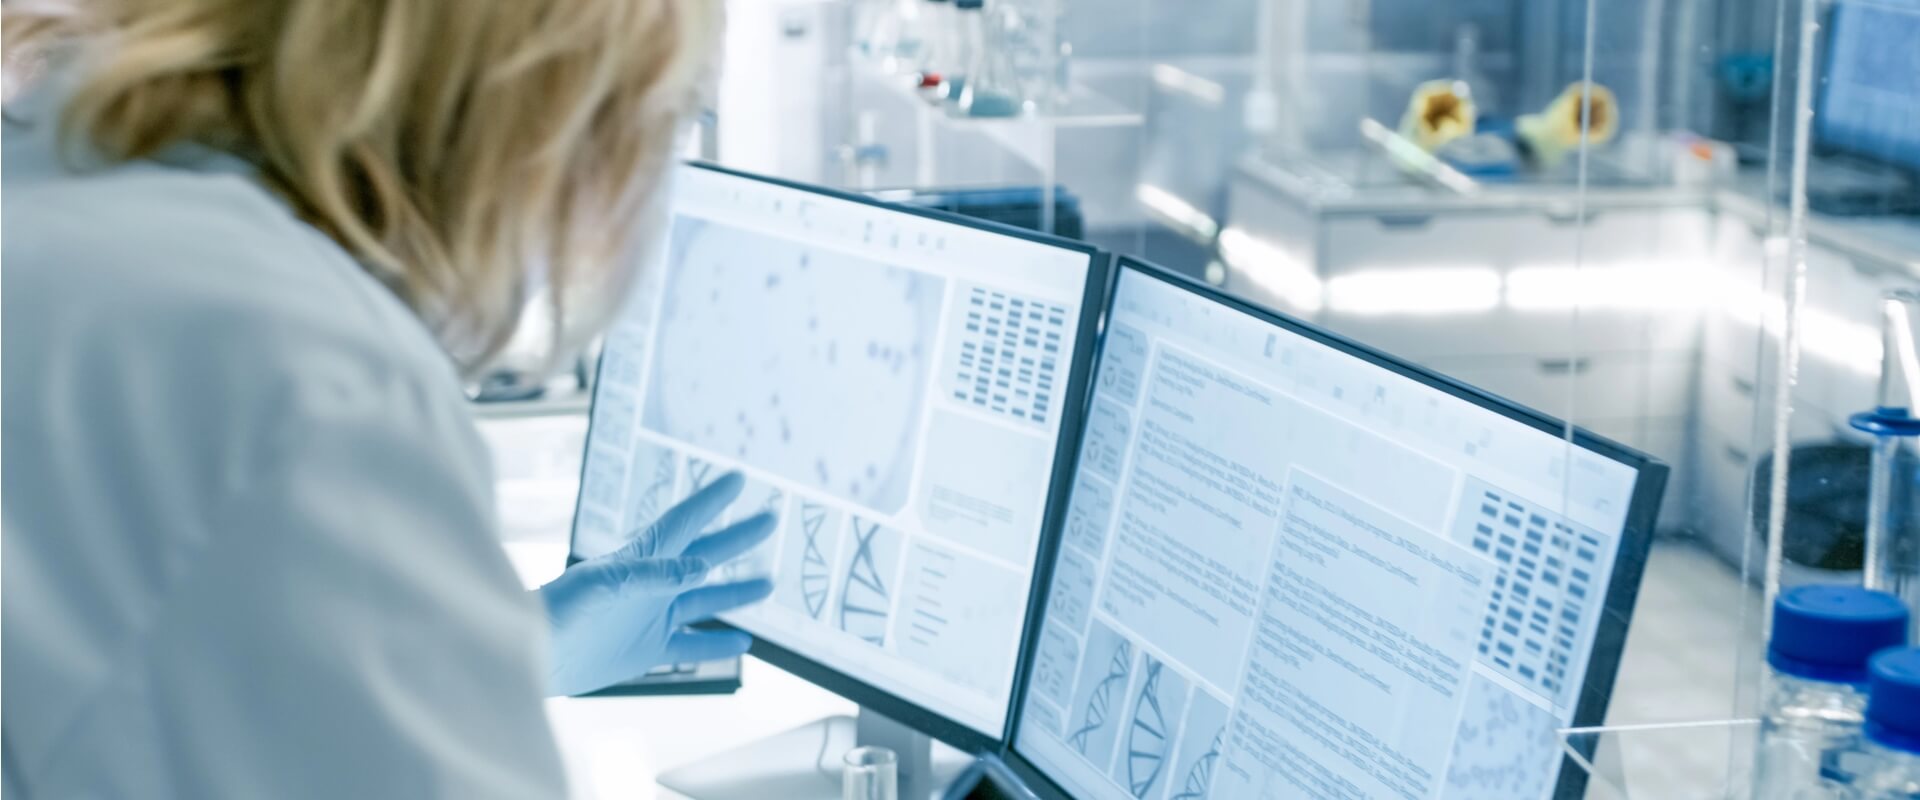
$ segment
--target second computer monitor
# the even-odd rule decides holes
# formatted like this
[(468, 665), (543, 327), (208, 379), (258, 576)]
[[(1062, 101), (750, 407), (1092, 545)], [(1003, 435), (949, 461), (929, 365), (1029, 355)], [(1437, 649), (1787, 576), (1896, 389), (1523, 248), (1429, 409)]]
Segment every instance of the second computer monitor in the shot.
[(677, 174), (667, 247), (606, 341), (593, 408), (572, 552), (579, 558), (608, 552), (673, 504), (729, 470), (745, 473), (747, 488), (721, 522), (771, 510), (781, 517), (776, 537), (729, 569), (729, 575), (770, 574), (777, 584), (772, 600), (724, 618), (755, 636), (755, 653), (895, 718), (961, 745), (991, 747), (1005, 734), (1043, 532), (1065, 504), (1051, 488), (1066, 466), (1059, 439), (1078, 430), (1078, 403), (1107, 265), (1090, 247), (710, 168), (689, 166)]
[(1563, 773), (1559, 728), (1597, 722), (1605, 709), (1666, 469), (1618, 446), (1566, 431), (1543, 417), (1142, 265), (1123, 261), (1115, 282), (1068, 513), (1012, 743), (1013, 764), (1039, 785), (1079, 798), (1539, 798), (1579, 782)]

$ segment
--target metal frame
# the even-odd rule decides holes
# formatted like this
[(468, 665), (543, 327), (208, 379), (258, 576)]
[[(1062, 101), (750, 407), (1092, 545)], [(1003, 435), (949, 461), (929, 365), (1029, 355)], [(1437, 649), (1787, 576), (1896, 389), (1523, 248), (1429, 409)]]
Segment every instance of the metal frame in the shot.
[[(996, 734), (984, 734), (904, 698), (755, 635), (750, 653), (806, 680), (965, 751), (977, 753), (999, 752), (1014, 728), (1020, 706), (1013, 700), (1023, 696), (1029, 657), (1037, 634), (1036, 622), (1041, 604), (1031, 601), (1045, 592), (1069, 493), (1100, 319), (1111, 290), (1112, 260), (1091, 245), (992, 222), (926, 208), (889, 203), (869, 197), (776, 178), (757, 175), (704, 162), (689, 161), (685, 166), (779, 187), (1042, 244), (1086, 256), (1088, 265), (1075, 346), (1070, 356), (1051, 482), (1036, 540), (1036, 550), (1027, 611), (1016, 656), (1015, 679), (1003, 728)], [(579, 500), (576, 496), (576, 514), (569, 536), (568, 565), (578, 562), (571, 539), (578, 526)], [(590, 410), (586, 442), (592, 441), (593, 417)], [(588, 464), (583, 449), (581, 490)], [(594, 401), (597, 406), (601, 384), (595, 381)], [(733, 628), (719, 622), (712, 627)]]
[[(1650, 549), (1655, 522), (1669, 472), (1668, 466), (1638, 451), (1576, 427), (1572, 428), (1572, 445), (1632, 467), (1637, 475), (1599, 623), (1572, 722), (1577, 728), (1602, 725), (1627, 637), (1629, 623)], [(1215, 303), (1417, 381), (1541, 431), (1563, 435), (1568, 423), (1278, 312), (1251, 303), (1189, 277), (1132, 257), (1118, 257), (1102, 307), (1110, 309), (1122, 275), (1128, 271), (1174, 285)], [(1001, 758), (1043, 798), (1067, 798), (1072, 796), (1018, 752), (1017, 727), (1025, 703), (1026, 675), (1017, 683), (1017, 701), (1010, 718), (1014, 725)], [(1554, 798), (1583, 798), (1589, 775), (1571, 757), (1563, 753)], [(1022, 654), (1020, 662), (1030, 668), (1038, 640), (1034, 634), (1042, 622), (1036, 614), (1028, 623), (1028, 651)], [(1031, 598), (1035, 612), (1045, 608), (1051, 584)], [(1096, 372), (1105, 346), (1104, 330), (1093, 365)], [(1043, 569), (1050, 580), (1054, 564), (1050, 559)], [(1050, 537), (1057, 549), (1060, 531), (1050, 531)]]

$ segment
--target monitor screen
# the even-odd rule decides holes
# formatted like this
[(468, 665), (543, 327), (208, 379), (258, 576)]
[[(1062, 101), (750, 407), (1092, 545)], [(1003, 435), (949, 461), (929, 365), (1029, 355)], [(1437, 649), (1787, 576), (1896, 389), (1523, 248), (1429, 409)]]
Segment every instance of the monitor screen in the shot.
[(1820, 113), (1814, 117), (1820, 144), (1920, 171), (1920, 46), (1920, 0), (1843, 0), (1834, 4), (1828, 48), (1828, 68), (1822, 88)]
[(1616, 446), (1573, 447), (1541, 418), (1148, 268), (1122, 261), (1093, 378), (1093, 396), (1012, 745), (1016, 760), (1071, 796), (1084, 798), (1541, 797), (1555, 787), (1563, 750), (1555, 732), (1584, 714), (1597, 719), (1614, 671), (1664, 469)]
[(582, 558), (609, 552), (678, 501), (728, 471), (743, 472), (748, 487), (720, 523), (771, 509), (781, 521), (773, 540), (728, 567), (726, 577), (772, 575), (777, 589), (769, 601), (723, 618), (756, 636), (756, 650), (864, 703), (882, 695), (995, 742), (1004, 736), (1042, 536), (1056, 499), (1049, 487), (1066, 466), (1058, 438), (1077, 429), (1077, 406), (1069, 401), (1091, 358), (1091, 333), (1105, 271), (1087, 247), (702, 166), (677, 171), (666, 249), (605, 341), (591, 418), (572, 552)]

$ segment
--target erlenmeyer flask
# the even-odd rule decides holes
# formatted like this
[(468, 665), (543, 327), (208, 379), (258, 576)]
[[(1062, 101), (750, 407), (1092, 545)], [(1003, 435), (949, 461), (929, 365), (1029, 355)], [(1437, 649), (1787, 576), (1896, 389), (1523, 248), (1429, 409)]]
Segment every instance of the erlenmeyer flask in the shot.
[(972, 58), (964, 73), (966, 78), (954, 111), (960, 115), (972, 117), (1009, 117), (1019, 115), (1025, 109), (1021, 88), (1008, 57), (1009, 23), (1019, 24), (1018, 15), (1008, 16), (998, 5), (991, 9), (985, 8), (985, 0), (954, 0), (963, 20), (963, 34), (969, 41)]

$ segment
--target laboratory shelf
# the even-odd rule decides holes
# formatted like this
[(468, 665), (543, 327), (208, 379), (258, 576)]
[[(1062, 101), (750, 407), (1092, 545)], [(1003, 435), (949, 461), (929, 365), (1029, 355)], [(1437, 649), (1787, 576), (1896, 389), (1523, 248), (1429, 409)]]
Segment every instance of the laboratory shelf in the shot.
[[(864, 86), (877, 88), (889, 98), (882, 100), (891, 111), (911, 107), (914, 135), (922, 153), (936, 152), (944, 138), (978, 136), (986, 138), (1025, 165), (1042, 174), (1053, 171), (1056, 160), (1057, 135), (1060, 131), (1139, 127), (1144, 122), (1143, 113), (1084, 84), (1074, 83), (1063, 97), (1041, 108), (1006, 117), (970, 117), (950, 113), (948, 104), (925, 100), (905, 75), (889, 72), (877, 61), (855, 55), (852, 62), (855, 79)], [(933, 171), (935, 159), (921, 158), (922, 186), (953, 182), (926, 173)]]

